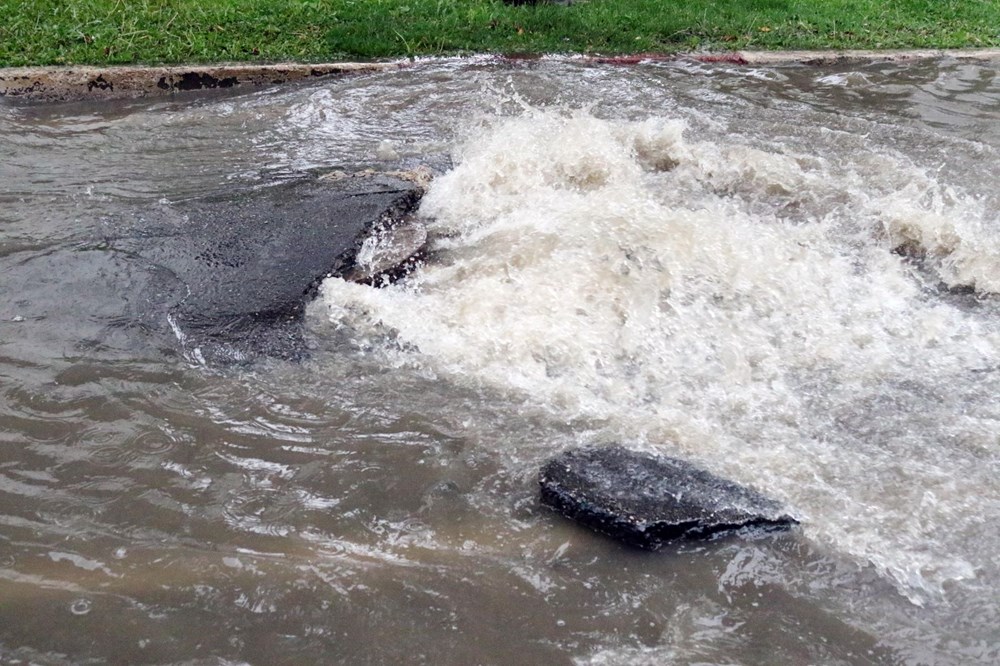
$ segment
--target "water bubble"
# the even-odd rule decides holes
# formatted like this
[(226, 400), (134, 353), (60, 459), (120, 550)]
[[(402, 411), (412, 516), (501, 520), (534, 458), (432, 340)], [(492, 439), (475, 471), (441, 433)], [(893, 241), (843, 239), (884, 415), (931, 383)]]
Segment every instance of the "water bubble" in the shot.
[(86, 599), (77, 599), (71, 603), (69, 608), (71, 613), (78, 616), (82, 616), (88, 614), (92, 608), (92, 602)]

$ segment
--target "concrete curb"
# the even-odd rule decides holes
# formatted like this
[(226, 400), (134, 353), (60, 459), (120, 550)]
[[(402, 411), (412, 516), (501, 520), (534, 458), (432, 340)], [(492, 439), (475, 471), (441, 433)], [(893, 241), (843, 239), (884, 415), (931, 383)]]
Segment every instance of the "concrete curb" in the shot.
[(982, 49), (945, 49), (941, 50), (921, 49), (878, 51), (868, 50), (822, 51), (747, 51), (738, 53), (747, 64), (760, 65), (805, 64), (813, 65), (845, 63), (876, 62), (892, 61), (899, 62), (945, 58), (961, 60), (986, 61), (1000, 60), (1000, 49), (986, 48)]
[(717, 62), (741, 65), (768, 66), (854, 64), (870, 62), (903, 62), (936, 59), (950, 59), (974, 61), (1000, 61), (1000, 49), (954, 49), (948, 50), (915, 49), (911, 50), (881, 50), (775, 51), (689, 52), (674, 54), (645, 53), (609, 56), (567, 56), (604, 64), (626, 65), (654, 61), (691, 60), (702, 62)]
[[(387, 71), (412, 65), (410, 60), (380, 63), (276, 64), (272, 65), (234, 64), (192, 66), (40, 67), (0, 69), (0, 96), (34, 102), (51, 102), (93, 99), (97, 100), (159, 96), (188, 91), (221, 88), (253, 88), (315, 78)], [(979, 61), (1000, 61), (1000, 49), (951, 50), (841, 51), (741, 51), (710, 53), (640, 54), (613, 56), (564, 56), (568, 60), (584, 60), (599, 63), (628, 65), (651, 61), (667, 61), (679, 59), (761, 66), (845, 64), (871, 62), (899, 62), (944, 58)]]
[(229, 64), (221, 65), (148, 67), (144, 66), (104, 67), (37, 67), (0, 69), (0, 96), (25, 100), (51, 102), (92, 99), (96, 100), (156, 96), (186, 91), (223, 88), (251, 88), (315, 78), (392, 70), (405, 66), (405, 61), (384, 63), (282, 64), (270, 65)]

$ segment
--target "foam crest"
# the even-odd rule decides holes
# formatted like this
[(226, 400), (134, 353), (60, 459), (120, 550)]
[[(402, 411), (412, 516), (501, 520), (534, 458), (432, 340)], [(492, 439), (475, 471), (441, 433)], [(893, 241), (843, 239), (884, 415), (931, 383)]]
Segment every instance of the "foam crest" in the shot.
[[(996, 232), (999, 220), (991, 218), (982, 203), (950, 188), (942, 188), (922, 178), (883, 199), (881, 216), (887, 235), (900, 250), (931, 263), (942, 281), (949, 287), (968, 287), (983, 293), (1000, 294), (1000, 239)], [(956, 210), (965, 213), (956, 216)]]

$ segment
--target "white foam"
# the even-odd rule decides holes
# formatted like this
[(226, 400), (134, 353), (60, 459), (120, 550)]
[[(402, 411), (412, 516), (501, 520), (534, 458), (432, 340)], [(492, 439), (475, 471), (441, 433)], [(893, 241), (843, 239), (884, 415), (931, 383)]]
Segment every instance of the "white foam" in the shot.
[[(880, 406), (879, 399), (898, 400), (906, 382), (941, 390), (969, 373), (1000, 364), (1000, 338), (993, 324), (928, 295), (926, 270), (948, 283), (995, 291), (1000, 287), (1000, 238), (975, 200), (949, 190), (899, 157), (810, 155), (750, 147), (747, 141), (688, 138), (681, 120), (658, 118), (635, 122), (603, 120), (588, 113), (528, 110), (520, 117), (484, 119), (472, 127), (456, 155), (457, 168), (433, 182), (423, 202), (435, 259), (407, 283), (379, 290), (329, 279), (322, 287), (332, 320), (383, 352), (387, 362), (420, 363), (455, 380), (499, 388), (548, 408), (555, 416), (605, 419), (611, 434), (691, 457), (787, 501), (800, 512), (812, 537), (879, 567), (917, 604), (940, 592), (945, 582), (975, 576), (976, 563), (940, 543), (941, 532), (962, 521), (969, 492), (998, 503), (1000, 490), (942, 457), (920, 461), (920, 433), (869, 433), (853, 419), (899, 418), (899, 411)], [(903, 237), (926, 248), (925, 270), (892, 251)], [(957, 439), (972, 437), (982, 423), (970, 421), (953, 432)], [(928, 489), (936, 499), (920, 502)]]

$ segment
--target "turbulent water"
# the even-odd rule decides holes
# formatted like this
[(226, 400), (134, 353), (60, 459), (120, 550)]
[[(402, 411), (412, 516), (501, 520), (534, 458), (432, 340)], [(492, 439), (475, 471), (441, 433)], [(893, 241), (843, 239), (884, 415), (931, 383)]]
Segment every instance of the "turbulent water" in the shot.
[[(315, 169), (398, 168), (430, 163), (438, 171), (419, 209), (431, 242), (424, 264), (404, 281), (382, 289), (328, 279), (308, 314), (311, 360), (224, 371), (192, 364), (166, 341), (149, 342), (89, 315), (72, 276), (53, 281), (57, 304), (40, 315), (0, 284), (0, 407), (0, 656), (40, 663), (742, 663), (994, 663), (1000, 660), (1000, 533), (1000, 219), (995, 174), (1000, 164), (1000, 87), (994, 66), (948, 61), (831, 68), (652, 63), (626, 68), (560, 59), (510, 63), (482, 60), (419, 63), (411, 69), (285, 90), (98, 109), (90, 106), (0, 107), (0, 239), (4, 262), (41, 261), (53, 241), (89, 243), (116, 217), (239, 183), (265, 183)], [(677, 545), (654, 555), (630, 551), (563, 522), (537, 506), (534, 476), (542, 460), (571, 445), (614, 442), (686, 458), (783, 501), (803, 524), (790, 534)]]

